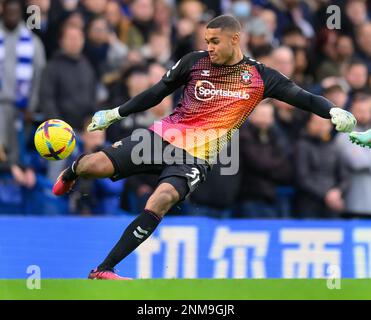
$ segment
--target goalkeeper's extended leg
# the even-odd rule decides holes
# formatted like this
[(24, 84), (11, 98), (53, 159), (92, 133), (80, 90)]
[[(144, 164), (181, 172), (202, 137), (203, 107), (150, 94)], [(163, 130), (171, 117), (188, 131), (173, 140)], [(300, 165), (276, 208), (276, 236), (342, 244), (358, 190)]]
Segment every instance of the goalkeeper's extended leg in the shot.
[(82, 155), (76, 159), (71, 166), (64, 170), (58, 177), (56, 182), (53, 187), (53, 193), (58, 196), (63, 195), (70, 191), (75, 183), (79, 176), (86, 178), (104, 178), (111, 177), (114, 173), (114, 168), (112, 163), (110, 159), (102, 152), (98, 152), (92, 154), (86, 155)]
[(180, 195), (173, 185), (164, 182), (159, 184), (159, 185), (149, 199), (143, 212), (127, 227), (119, 240), (103, 262), (95, 269), (90, 272), (89, 279), (116, 280), (121, 280), (128, 279), (118, 276), (114, 271), (114, 267), (128, 255), (132, 252), (152, 234), (164, 216), (174, 204), (178, 202), (180, 198)]

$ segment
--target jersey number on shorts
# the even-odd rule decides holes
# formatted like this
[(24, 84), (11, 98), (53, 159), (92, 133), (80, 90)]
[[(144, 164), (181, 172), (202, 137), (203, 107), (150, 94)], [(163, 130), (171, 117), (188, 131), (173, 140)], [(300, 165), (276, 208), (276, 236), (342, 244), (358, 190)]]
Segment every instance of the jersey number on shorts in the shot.
[(196, 168), (192, 168), (192, 173), (187, 173), (186, 176), (188, 176), (192, 179), (194, 179), (191, 182), (191, 186), (193, 185), (200, 180), (199, 174), (200, 176), (200, 171)]

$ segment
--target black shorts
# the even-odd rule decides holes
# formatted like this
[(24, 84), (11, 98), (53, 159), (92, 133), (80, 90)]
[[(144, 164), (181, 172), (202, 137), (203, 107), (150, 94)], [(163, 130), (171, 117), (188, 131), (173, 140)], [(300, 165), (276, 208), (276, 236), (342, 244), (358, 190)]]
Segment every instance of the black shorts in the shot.
[(184, 200), (191, 193), (198, 187), (200, 183), (206, 180), (207, 173), (210, 169), (209, 165), (206, 161), (194, 157), (184, 150), (176, 147), (164, 140), (159, 135), (148, 129), (141, 129), (139, 135), (137, 129), (135, 134), (125, 138), (102, 150), (106, 154), (113, 164), (115, 172), (111, 179), (113, 182), (136, 174), (146, 173), (159, 175), (158, 184), (165, 182), (169, 183), (174, 186), (180, 196), (180, 201)]

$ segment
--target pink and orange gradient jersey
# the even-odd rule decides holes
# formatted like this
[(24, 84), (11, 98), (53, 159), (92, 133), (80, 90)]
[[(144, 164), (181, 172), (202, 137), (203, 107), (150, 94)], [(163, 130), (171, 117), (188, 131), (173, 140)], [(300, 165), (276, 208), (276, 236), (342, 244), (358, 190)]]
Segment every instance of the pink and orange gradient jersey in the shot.
[(163, 81), (168, 82), (176, 81), (179, 77), (188, 79), (185, 85), (182, 98), (174, 112), (154, 125), (151, 129), (175, 146), (184, 149), (193, 156), (207, 160), (214, 157), (229, 140), (234, 129), (238, 129), (259, 102), (263, 99), (264, 89), (263, 81), (255, 66), (245, 58), (238, 64), (231, 66), (216, 66), (212, 64), (207, 52), (195, 54), (198, 58), (186, 73), (186, 67), (181, 65), (182, 61), (167, 73)]

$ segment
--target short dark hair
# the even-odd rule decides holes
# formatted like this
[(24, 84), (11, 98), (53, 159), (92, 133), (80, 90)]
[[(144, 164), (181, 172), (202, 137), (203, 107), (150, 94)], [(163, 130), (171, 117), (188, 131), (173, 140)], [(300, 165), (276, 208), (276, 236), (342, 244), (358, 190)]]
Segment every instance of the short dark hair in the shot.
[(259, 60), (260, 57), (264, 57), (269, 56), (272, 54), (273, 50), (273, 48), (271, 44), (266, 44), (255, 47), (252, 47), (251, 49), (251, 53), (253, 57), (257, 60)]
[(66, 23), (66, 21), (60, 26), (58, 36), (59, 34), (59, 40), (62, 40), (65, 35), (67, 32), (67, 31), (71, 29), (75, 29), (80, 30), (83, 34), (85, 40), (85, 35), (83, 30), (80, 28), (74, 25), (72, 25), (68, 23)]
[(303, 34), (302, 28), (301, 30), (298, 26), (291, 24), (285, 27), (282, 32), (282, 37), (284, 37), (294, 35), (299, 35), (304, 37), (304, 32)]
[(122, 71), (122, 77), (123, 81), (125, 81), (133, 75), (136, 74), (143, 74), (147, 75), (148, 73), (148, 66), (145, 64), (135, 64)]
[(371, 99), (371, 90), (366, 88), (364, 89), (358, 90), (354, 95), (352, 103), (363, 102), (368, 100)]
[(359, 65), (361, 65), (365, 67), (366, 69), (367, 67), (367, 65), (364, 60), (361, 59), (357, 57), (353, 58), (351, 58), (349, 62), (346, 63), (346, 69), (348, 70), (354, 66)]
[(238, 20), (234, 17), (230, 15), (221, 15), (212, 19), (206, 26), (206, 28), (211, 29), (221, 28), (223, 30), (227, 29), (236, 32), (240, 32), (241, 30), (241, 25)]

